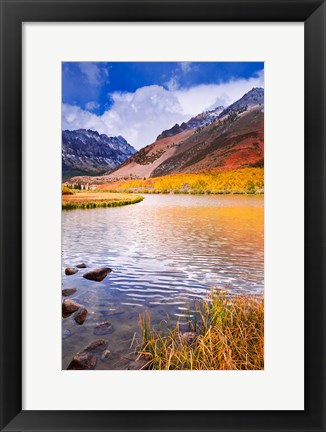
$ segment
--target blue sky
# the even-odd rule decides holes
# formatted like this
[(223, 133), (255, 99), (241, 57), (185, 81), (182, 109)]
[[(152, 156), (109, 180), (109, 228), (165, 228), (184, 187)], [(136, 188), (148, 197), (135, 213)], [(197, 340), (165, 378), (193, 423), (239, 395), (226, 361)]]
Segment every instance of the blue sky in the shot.
[(238, 99), (247, 91), (256, 86), (263, 86), (263, 70), (264, 66), (262, 62), (207, 62), (111, 62), (64, 62), (62, 66), (62, 77), (63, 129), (90, 128), (109, 135), (122, 135), (138, 149), (152, 142), (162, 130), (172, 126), (177, 122), (186, 121), (192, 116), (218, 105), (226, 106)]

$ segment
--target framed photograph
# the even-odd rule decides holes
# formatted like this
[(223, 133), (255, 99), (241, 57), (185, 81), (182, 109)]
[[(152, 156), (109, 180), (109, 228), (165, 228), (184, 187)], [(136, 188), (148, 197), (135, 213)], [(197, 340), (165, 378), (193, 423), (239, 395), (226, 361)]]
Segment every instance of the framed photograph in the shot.
[(1, 220), (1, 430), (108, 430), (262, 430), (325, 431), (325, 232), (325, 3), (321, 1), (154, 1), (1, 1)]

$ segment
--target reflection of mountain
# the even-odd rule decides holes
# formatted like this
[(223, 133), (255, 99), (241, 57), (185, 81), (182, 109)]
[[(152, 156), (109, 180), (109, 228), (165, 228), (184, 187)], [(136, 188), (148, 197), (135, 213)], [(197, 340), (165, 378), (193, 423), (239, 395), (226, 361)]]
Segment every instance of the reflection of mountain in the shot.
[[(190, 119), (187, 123), (177, 124), (170, 129), (162, 132), (154, 143), (144, 147), (115, 169), (108, 171), (102, 178), (93, 179), (97, 184), (121, 179), (134, 178), (154, 177), (177, 173), (190, 173), (201, 172), (214, 169), (228, 170), (246, 167), (263, 167), (264, 161), (264, 90), (260, 88), (254, 88), (240, 99), (225, 109), (221, 107), (200, 114)], [(83, 179), (73, 179), (78, 183)]]
[(137, 151), (131, 146), (127, 142), (123, 137), (110, 137), (91, 130), (80, 129), (73, 131), (66, 130), (62, 132), (62, 163), (63, 177), (67, 178), (72, 175), (81, 174), (101, 174), (105, 172), (109, 169), (113, 169), (123, 162)]

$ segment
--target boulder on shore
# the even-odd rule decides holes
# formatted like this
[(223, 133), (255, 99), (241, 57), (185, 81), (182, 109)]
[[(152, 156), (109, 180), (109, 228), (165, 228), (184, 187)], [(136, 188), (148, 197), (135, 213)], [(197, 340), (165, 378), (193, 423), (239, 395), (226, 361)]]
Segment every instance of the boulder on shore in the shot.
[(76, 268), (67, 267), (65, 270), (65, 274), (68, 275), (72, 275), (78, 272), (79, 270)]
[(83, 307), (75, 314), (74, 319), (79, 325), (82, 325), (85, 321), (88, 313), (86, 308), (84, 307)]
[(62, 304), (62, 314), (65, 315), (69, 315), (74, 312), (80, 308), (80, 305), (74, 301), (70, 299), (65, 299)]
[(87, 370), (94, 369), (96, 365), (97, 361), (97, 357), (93, 354), (88, 352), (82, 351), (84, 352), (77, 353), (73, 358), (67, 369), (70, 370)]
[(107, 321), (97, 324), (94, 330), (94, 334), (97, 335), (103, 335), (112, 333), (114, 330), (114, 328), (111, 322)]
[(74, 294), (77, 290), (76, 288), (66, 288), (68, 289), (63, 289), (62, 292), (62, 296), (65, 296), (66, 297)]
[(85, 278), (89, 280), (97, 281), (99, 282), (103, 280), (110, 272), (111, 274), (112, 269), (108, 268), (98, 268), (96, 269), (95, 269), (85, 273), (83, 276)]

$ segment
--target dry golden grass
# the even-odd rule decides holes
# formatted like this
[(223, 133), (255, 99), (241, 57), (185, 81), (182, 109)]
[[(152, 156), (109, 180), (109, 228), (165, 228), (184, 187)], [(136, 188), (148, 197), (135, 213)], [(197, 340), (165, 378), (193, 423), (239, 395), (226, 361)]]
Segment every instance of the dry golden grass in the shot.
[(245, 296), (228, 297), (226, 292), (216, 291), (211, 294), (209, 298), (198, 305), (196, 309), (195, 317), (189, 324), (189, 330), (195, 334), (194, 340), (191, 344), (181, 331), (179, 324), (171, 328), (167, 322), (164, 329), (156, 332), (151, 325), (149, 314), (140, 316), (140, 323), (143, 341), (141, 347), (138, 351), (138, 355), (148, 360), (149, 369), (168, 370), (262, 370), (264, 366), (264, 302), (263, 297)]
[(87, 191), (83, 191), (72, 195), (62, 195), (62, 209), (66, 210), (79, 208), (81, 209), (101, 207), (113, 207), (137, 203), (143, 200), (142, 196), (123, 193), (93, 192)]
[(264, 168), (244, 168), (230, 171), (226, 171), (216, 170), (204, 173), (182, 174), (174, 174), (161, 177), (156, 177), (144, 179), (127, 180), (110, 183), (100, 186), (101, 189), (114, 190), (125, 190), (158, 193), (168, 193), (172, 192), (177, 193), (210, 193), (214, 194), (223, 193), (253, 193), (260, 191), (264, 188)]
[(64, 185), (62, 185), (62, 195), (71, 195), (75, 193), (68, 187)]

